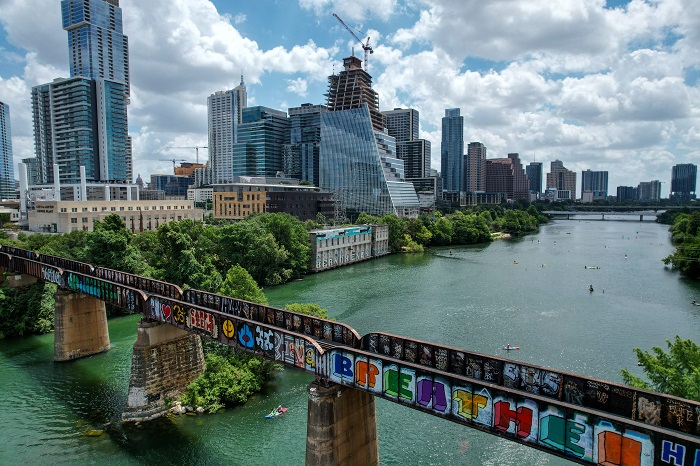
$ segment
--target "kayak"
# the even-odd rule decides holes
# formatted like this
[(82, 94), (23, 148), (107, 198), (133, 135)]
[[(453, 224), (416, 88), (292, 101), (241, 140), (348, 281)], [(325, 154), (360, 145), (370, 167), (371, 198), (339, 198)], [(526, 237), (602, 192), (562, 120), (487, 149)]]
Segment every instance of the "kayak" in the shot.
[(514, 350), (518, 350), (521, 348), (518, 346), (503, 346), (503, 348), (502, 349), (507, 351)]
[(276, 409), (270, 412), (269, 414), (265, 415), (265, 418), (272, 418), (277, 417), (285, 413), (288, 409), (289, 408), (281, 408), (278, 410)]

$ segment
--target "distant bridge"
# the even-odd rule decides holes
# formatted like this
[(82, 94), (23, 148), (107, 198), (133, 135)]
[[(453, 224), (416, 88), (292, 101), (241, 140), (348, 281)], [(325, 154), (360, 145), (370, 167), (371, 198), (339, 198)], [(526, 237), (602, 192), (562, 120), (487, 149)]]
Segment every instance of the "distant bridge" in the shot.
[(307, 431), (307, 464), (378, 464), (374, 397), (378, 397), (583, 464), (628, 465), (649, 466), (659, 464), (700, 466), (700, 403), (578, 375), (381, 332), (361, 336), (349, 325), (201, 291), (182, 289), (173, 284), (3, 245), (0, 249), (0, 267), (7, 271), (57, 284), (62, 293), (75, 293), (143, 314), (147, 322), (139, 327), (139, 338), (135, 345), (129, 399), (154, 401), (161, 396), (134, 386), (134, 370), (146, 370), (136, 358), (137, 347), (152, 355), (160, 352), (148, 349), (173, 339), (162, 333), (145, 335), (153, 325), (198, 335), (315, 375), (317, 382), (309, 387), (309, 409)]
[(564, 218), (570, 220), (572, 216), (582, 216), (587, 217), (596, 216), (600, 216), (601, 220), (605, 220), (605, 216), (612, 217), (624, 216), (629, 217), (639, 217), (639, 222), (644, 221), (644, 217), (654, 217), (647, 220), (655, 220), (659, 213), (660, 212), (652, 210), (640, 211), (615, 211), (593, 210), (582, 211), (574, 210), (570, 210), (568, 211), (542, 211), (543, 214), (555, 218)]

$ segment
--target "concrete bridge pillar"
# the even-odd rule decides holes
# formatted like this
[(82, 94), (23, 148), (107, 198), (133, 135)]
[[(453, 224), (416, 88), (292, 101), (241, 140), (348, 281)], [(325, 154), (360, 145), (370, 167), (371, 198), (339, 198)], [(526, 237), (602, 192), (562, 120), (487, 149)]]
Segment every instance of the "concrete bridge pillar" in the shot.
[(169, 402), (181, 396), (188, 384), (204, 371), (205, 367), (201, 338), (170, 325), (157, 322), (142, 321), (138, 325), (138, 336), (133, 348), (131, 372), (127, 404), (122, 415), (123, 421), (143, 421), (153, 419), (167, 413), (169, 407)]
[(66, 361), (108, 351), (110, 346), (105, 306), (104, 302), (93, 297), (59, 289), (55, 294), (54, 332), (54, 361)]
[(376, 424), (375, 397), (369, 393), (337, 385), (326, 388), (314, 382), (307, 387), (309, 395), (307, 425), (306, 466), (367, 465), (379, 465), (377, 429)]

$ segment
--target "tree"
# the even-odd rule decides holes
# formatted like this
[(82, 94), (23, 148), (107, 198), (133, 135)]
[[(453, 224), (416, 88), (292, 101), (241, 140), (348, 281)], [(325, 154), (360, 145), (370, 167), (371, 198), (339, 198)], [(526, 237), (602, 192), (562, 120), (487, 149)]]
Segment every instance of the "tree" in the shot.
[(146, 265), (138, 249), (131, 245), (132, 234), (126, 227), (122, 219), (116, 214), (110, 214), (102, 221), (95, 222), (93, 232), (87, 234), (86, 239), (85, 260), (95, 266), (99, 266), (136, 274), (143, 274), (146, 269)]
[(700, 346), (689, 339), (682, 339), (677, 335), (673, 342), (666, 340), (669, 350), (667, 354), (661, 347), (652, 347), (652, 353), (634, 348), (639, 364), (651, 382), (647, 382), (624, 369), (621, 372), (624, 383), (643, 389), (647, 389), (691, 400), (700, 401)]
[(11, 219), (11, 214), (8, 212), (4, 212), (6, 213), (0, 213), (0, 228), (3, 228), (5, 223), (9, 222)]
[(248, 272), (244, 268), (239, 265), (234, 265), (227, 272), (225, 280), (221, 286), (220, 293), (224, 295), (253, 302), (261, 304), (268, 304), (267, 299), (262, 290)]

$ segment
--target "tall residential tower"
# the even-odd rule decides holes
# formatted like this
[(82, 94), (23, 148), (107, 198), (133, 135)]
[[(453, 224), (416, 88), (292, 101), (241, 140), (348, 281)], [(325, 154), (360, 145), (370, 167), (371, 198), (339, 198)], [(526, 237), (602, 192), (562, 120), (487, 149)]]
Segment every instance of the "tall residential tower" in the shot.
[(697, 165), (688, 163), (689, 164), (677, 164), (672, 167), (671, 193), (669, 198), (676, 200), (687, 201), (696, 198)]
[(463, 169), (464, 147), (464, 119), (460, 114), (460, 108), (445, 109), (445, 115), (442, 120), (441, 170), (441, 174), (443, 183), (443, 191), (454, 192), (464, 191)]
[(9, 108), (7, 104), (0, 102), (0, 199), (9, 199), (16, 198), (13, 157), (12, 148), (10, 119)]
[(212, 173), (211, 178), (215, 183), (230, 182), (233, 178), (233, 145), (238, 142), (238, 127), (242, 122), (242, 115), (243, 109), (247, 108), (247, 93), (245, 84), (242, 75), (240, 85), (233, 89), (225, 91), (219, 91), (209, 96), (207, 100), (208, 122), (209, 169)]

